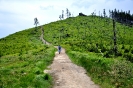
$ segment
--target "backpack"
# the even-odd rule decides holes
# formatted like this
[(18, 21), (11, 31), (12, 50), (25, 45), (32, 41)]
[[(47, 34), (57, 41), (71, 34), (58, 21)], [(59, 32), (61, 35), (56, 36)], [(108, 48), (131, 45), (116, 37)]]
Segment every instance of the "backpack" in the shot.
[(61, 46), (59, 46), (59, 50), (61, 50)]

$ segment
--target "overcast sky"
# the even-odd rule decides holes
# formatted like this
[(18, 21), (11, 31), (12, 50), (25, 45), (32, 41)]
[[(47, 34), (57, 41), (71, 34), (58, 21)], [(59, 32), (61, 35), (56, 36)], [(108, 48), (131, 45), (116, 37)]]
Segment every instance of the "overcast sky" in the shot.
[(87, 15), (91, 15), (90, 14), (95, 11), (97, 14), (98, 16), (99, 11), (102, 13), (105, 7), (107, 14), (109, 9), (113, 10), (114, 8), (125, 11), (131, 10), (130, 11), (133, 15), (133, 0), (0, 0), (0, 38), (8, 36), (8, 35), (24, 29), (30, 28), (34, 27), (34, 18), (37, 17), (41, 25), (55, 21), (59, 20), (59, 16), (62, 12), (62, 10), (64, 10), (66, 14), (66, 8), (68, 8), (73, 15), (76, 16), (77, 16), (79, 12), (81, 12)]

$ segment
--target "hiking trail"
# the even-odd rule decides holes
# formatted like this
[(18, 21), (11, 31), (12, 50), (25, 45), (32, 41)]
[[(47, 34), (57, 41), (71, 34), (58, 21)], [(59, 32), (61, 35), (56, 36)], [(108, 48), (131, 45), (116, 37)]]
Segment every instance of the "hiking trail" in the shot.
[[(57, 50), (57, 52), (55, 52), (55, 56), (52, 64), (49, 66), (48, 67), (49, 70), (44, 70), (44, 73), (48, 73), (52, 75), (54, 80), (54, 84), (53, 88), (99, 88), (99, 86), (93, 83), (95, 82), (91, 81), (91, 78), (87, 76), (86, 72), (84, 68), (76, 65), (71, 62), (71, 61), (65, 52), (65, 49), (62, 48), (61, 53), (60, 55)], [(47, 42), (43, 39), (43, 33), (40, 38), (45, 44), (51, 44)], [(54, 47), (57, 48), (57, 46)]]

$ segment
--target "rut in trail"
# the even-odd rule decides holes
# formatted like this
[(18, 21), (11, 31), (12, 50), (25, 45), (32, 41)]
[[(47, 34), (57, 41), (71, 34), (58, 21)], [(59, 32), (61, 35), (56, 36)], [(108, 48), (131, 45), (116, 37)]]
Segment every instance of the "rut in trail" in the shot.
[(58, 52), (55, 53), (54, 61), (53, 62), (49, 67), (50, 70), (44, 70), (45, 73), (49, 73), (53, 76), (54, 80), (54, 88), (99, 88), (99, 86), (95, 84), (93, 84), (95, 83), (91, 81), (90, 76), (89, 78), (86, 74), (86, 71), (84, 70), (85, 69), (72, 63), (68, 56), (66, 54), (64, 49), (63, 48), (61, 54), (58, 54)]

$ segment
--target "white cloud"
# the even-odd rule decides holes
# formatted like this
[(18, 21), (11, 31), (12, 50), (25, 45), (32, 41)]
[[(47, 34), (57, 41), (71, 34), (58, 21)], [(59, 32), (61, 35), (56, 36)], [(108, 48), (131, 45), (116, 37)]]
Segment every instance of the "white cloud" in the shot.
[(73, 16), (77, 16), (79, 12), (82, 12), (88, 15), (92, 13), (92, 12), (96, 10), (97, 14), (98, 14), (100, 10), (102, 12), (105, 7), (107, 13), (110, 8), (111, 10), (116, 8), (124, 11), (131, 10), (131, 13), (133, 13), (133, 4), (132, 6), (133, 0), (0, 0), (0, 38), (3, 37), (7, 36), (8, 34), (12, 33), (25, 29), (32, 27), (34, 27), (34, 18), (37, 17), (41, 25), (53, 21), (59, 20), (59, 16), (62, 12), (62, 10), (64, 10), (66, 14), (66, 8), (67, 8), (75, 15)]

